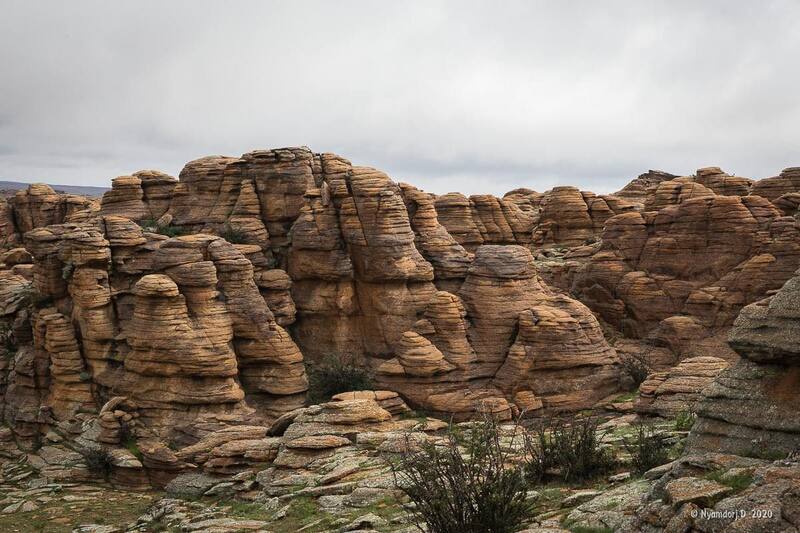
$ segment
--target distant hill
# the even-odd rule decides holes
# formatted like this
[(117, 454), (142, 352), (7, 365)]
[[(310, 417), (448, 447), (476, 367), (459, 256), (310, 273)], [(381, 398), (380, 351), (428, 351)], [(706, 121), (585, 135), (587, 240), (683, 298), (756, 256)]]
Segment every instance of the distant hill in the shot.
[[(53, 189), (59, 192), (95, 197), (100, 197), (111, 188), (107, 187), (85, 186), (73, 185), (49, 184)], [(18, 182), (10, 181), (0, 181), (0, 191), (15, 191), (25, 189), (31, 184), (29, 183)]]

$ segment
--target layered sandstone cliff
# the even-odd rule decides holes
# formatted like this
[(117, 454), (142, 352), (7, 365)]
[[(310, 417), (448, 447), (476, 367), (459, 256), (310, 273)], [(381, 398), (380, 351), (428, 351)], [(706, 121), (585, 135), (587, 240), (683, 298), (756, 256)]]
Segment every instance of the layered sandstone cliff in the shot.
[[(715, 168), (699, 170), (696, 176), (660, 181), (645, 199), (644, 211), (628, 212), (611, 217), (606, 222), (600, 247), (572, 267), (571, 291), (611, 325), (633, 338), (648, 337), (682, 357), (726, 354), (724, 334), (742, 308), (779, 288), (800, 265), (800, 224), (766, 198), (756, 194), (759, 182), (728, 176)], [(736, 356), (728, 352), (724, 357), (732, 359)]]
[[(55, 193), (47, 186), (35, 186), (2, 203), (2, 312), (21, 348), (4, 366), (4, 417), (31, 437), (53, 420), (101, 407), (111, 397), (124, 396), (138, 407), (143, 428), (191, 441), (182, 424), (213, 428), (254, 415), (271, 419), (299, 405), (306, 386), (304, 366), (331, 355), (350, 356), (371, 371), (380, 386), (400, 392), (413, 406), (466, 417), (482, 409), (504, 414), (587, 407), (622, 387), (616, 351), (603, 335), (614, 329), (627, 338), (614, 339), (621, 352), (642, 351), (641, 338), (660, 367), (687, 357), (713, 355), (733, 361), (738, 357), (721, 342), (740, 309), (778, 289), (800, 265), (800, 233), (794, 200), (799, 193), (796, 168), (757, 182), (708, 167), (683, 178), (651, 170), (615, 195), (599, 196), (567, 186), (541, 193), (519, 188), (502, 197), (428, 194), (372, 168), (355, 166), (336, 154), (316, 154), (303, 147), (250, 152), (239, 157), (210, 156), (187, 163), (177, 179), (152, 169), (117, 178), (100, 202)], [(669, 402), (669, 388), (682, 380), (679, 373), (650, 388)]]

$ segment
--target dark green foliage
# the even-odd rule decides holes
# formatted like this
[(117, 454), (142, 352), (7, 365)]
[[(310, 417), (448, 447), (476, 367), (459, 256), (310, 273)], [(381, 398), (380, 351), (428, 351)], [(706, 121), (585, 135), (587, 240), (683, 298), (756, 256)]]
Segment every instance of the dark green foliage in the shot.
[(139, 224), (145, 231), (159, 234), (170, 237), (175, 237), (187, 234), (185, 230), (179, 226), (167, 225), (159, 225), (158, 222), (152, 219), (147, 219), (139, 222)]
[(225, 225), (224, 229), (220, 232), (220, 236), (232, 244), (244, 244), (248, 242), (247, 236), (246, 232), (239, 230), (234, 228), (229, 225)]
[(678, 431), (690, 431), (694, 425), (696, 421), (696, 414), (691, 410), (685, 410), (678, 413), (676, 417), (675, 424), (675, 429)]
[(640, 354), (622, 353), (620, 356), (620, 363), (624, 372), (631, 378), (634, 383), (635, 387), (639, 387), (640, 384), (646, 380), (647, 376), (653, 372), (652, 368), (644, 355)]
[(135, 434), (127, 421), (120, 420), (119, 439), (120, 444), (133, 454), (138, 459), (142, 461), (143, 455), (138, 446)]
[(524, 520), (532, 513), (532, 506), (526, 499), (527, 485), (523, 468), (510, 462), (511, 452), (502, 446), (499, 429), (495, 420), (488, 418), (466, 432), (457, 432), (451, 427), (444, 444), (424, 443), (417, 452), (402, 454), (392, 466), (398, 488), (404, 492), (415, 505), (415, 517), (420, 530), (432, 533), (510, 533), (519, 530)]
[(576, 482), (592, 479), (611, 471), (617, 464), (610, 449), (601, 446), (602, 434), (598, 434), (599, 419), (590, 416), (576, 420), (569, 424), (561, 420), (553, 419), (544, 422), (537, 426), (531, 434), (525, 436), (525, 445), (527, 454), (526, 473), (530, 480), (537, 483), (543, 481), (547, 476), (555, 475), (568, 482)]
[(70, 280), (74, 271), (75, 265), (72, 261), (67, 261), (62, 268), (62, 279), (66, 281)]
[(157, 229), (158, 225), (157, 221), (152, 218), (148, 218), (150, 219), (145, 219), (141, 220), (138, 224), (140, 227), (146, 231), (153, 232)]
[(750, 486), (754, 480), (752, 473), (748, 471), (732, 474), (722, 470), (714, 470), (703, 477), (729, 487), (736, 493), (740, 492)]
[(104, 449), (100, 448), (90, 448), (84, 454), (84, 460), (89, 470), (95, 474), (104, 478), (104, 479), (108, 479), (113, 469), (113, 459), (110, 453)]
[(156, 232), (162, 235), (170, 237), (175, 237), (185, 235), (186, 233), (184, 229), (178, 226), (166, 225), (168, 226), (159, 226)]
[(341, 356), (328, 356), (320, 362), (312, 364), (308, 372), (309, 380), (308, 403), (313, 404), (328, 401), (332, 396), (344, 392), (363, 390), (369, 390), (373, 388), (372, 382), (366, 370), (356, 365), (353, 358)]
[(655, 467), (669, 462), (669, 452), (670, 446), (668, 442), (669, 436), (657, 431), (653, 426), (646, 424), (637, 424), (634, 428), (634, 434), (623, 439), (623, 444), (625, 448), (631, 456), (631, 463), (635, 472), (641, 474)]
[(15, 339), (12, 325), (9, 323), (0, 324), (0, 355), (8, 359), (12, 358), (16, 355), (17, 349), (16, 339)]

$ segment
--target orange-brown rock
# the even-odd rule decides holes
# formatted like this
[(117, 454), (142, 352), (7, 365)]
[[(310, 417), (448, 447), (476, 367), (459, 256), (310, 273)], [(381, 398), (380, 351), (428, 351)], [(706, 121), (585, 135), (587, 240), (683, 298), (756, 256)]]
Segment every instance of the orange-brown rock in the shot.
[(409, 215), (409, 221), (416, 238), (415, 244), (427, 261), (433, 266), (437, 285), (441, 288), (452, 288), (456, 290), (465, 277), (473, 256), (462, 247), (439, 221), (435, 205), (435, 198), (431, 195), (406, 184), (400, 185)]
[(752, 194), (763, 197), (773, 202), (777, 201), (781, 197), (793, 193), (800, 192), (800, 167), (785, 168), (778, 176), (763, 179), (753, 183)]
[[(554, 293), (538, 279), (530, 251), (520, 246), (502, 246), (486, 245), (477, 249), (476, 256), (458, 296), (442, 291), (435, 293), (429, 301), (422, 319), (403, 335), (396, 348), (397, 357), (376, 365), (378, 380), (389, 389), (397, 390), (414, 403), (435, 411), (454, 413), (463, 416), (488, 410), (510, 416), (513, 410), (533, 411), (540, 408), (571, 409), (597, 401), (602, 393), (611, 394), (617, 387), (616, 353), (605, 341), (597, 321), (583, 305), (565, 296)], [(521, 404), (511, 406), (516, 399)]]
[(57, 193), (49, 185), (41, 184), (31, 184), (27, 189), (21, 190), (7, 200), (0, 201), (0, 244), (3, 248), (24, 242), (24, 233), (46, 225), (63, 223), (80, 216), (81, 212), (98, 210), (99, 206), (97, 201), (82, 196)]
[[(45, 423), (41, 417), (23, 414), (46, 408), (56, 420), (65, 420), (78, 408), (88, 410), (98, 398), (122, 393), (137, 404), (144, 428), (168, 440), (189, 441), (253, 412), (243, 399), (260, 408), (259, 415), (268, 419), (300, 405), (307, 386), (301, 352), (270, 311), (268, 301), (279, 302), (284, 322), (292, 317), (286, 274), (261, 270), (267, 297), (256, 283), (253, 263), (235, 246), (214, 235), (194, 235), (172, 239), (146, 232), (127, 218), (109, 215), (85, 224), (51, 225), (28, 232), (28, 248), (34, 259), (33, 291), (36, 299), (56, 306), (33, 311), (33, 351), (24, 351), (32, 373), (27, 374), (22, 360), (11, 389), (32, 391), (15, 393), (25, 401), (10, 411), (12, 417), (29, 419), (31, 423)], [(29, 284), (23, 277), (9, 277), (7, 302), (10, 312), (26, 298), (17, 294)], [(36, 379), (36, 365), (48, 353), (50, 384), (41, 380), (26, 381), (25, 374)], [(68, 328), (62, 318), (67, 311), (73, 317)]]
[[(658, 367), (709, 353), (735, 359), (718, 347), (741, 307), (770, 293), (792, 274), (800, 261), (800, 227), (794, 217), (800, 198), (791, 168), (761, 184), (708, 166), (685, 178), (650, 171), (615, 195), (599, 196), (569, 186), (542, 193), (519, 188), (503, 196), (449, 194), (437, 197), (333, 154), (314, 154), (305, 147), (250, 152), (239, 157), (212, 156), (189, 162), (176, 179), (153, 170), (118, 178), (100, 203), (57, 194), (45, 186), (34, 186), (8, 201), (0, 215), (4, 247), (24, 242), (25, 250), (4, 253), (0, 302), (25, 341), (7, 389), (19, 391), (10, 411), (31, 434), (47, 417), (64, 418), (77, 401), (61, 407), (49, 394), (54, 378), (44, 337), (30, 328), (48, 316), (62, 316), (71, 326), (89, 386), (98, 403), (123, 394), (135, 403), (144, 429), (173, 442), (193, 442), (239, 418), (255, 416), (264, 423), (301, 405), (306, 384), (303, 360), (344, 353), (375, 372), (377, 384), (401, 394), (413, 406), (466, 416), (487, 411), (509, 416), (516, 411), (583, 408), (617, 390), (616, 352), (606, 343), (597, 320), (578, 298), (625, 335), (643, 339), (619, 343), (626, 349), (651, 344)], [(74, 357), (65, 355), (62, 363), (73, 370)], [(168, 333), (147, 334), (154, 324)], [(32, 282), (33, 297), (21, 295)]]
[(533, 234), (532, 243), (540, 247), (563, 246), (578, 246), (593, 240), (602, 230), (606, 220), (618, 213), (634, 209), (634, 205), (612, 197), (597, 196), (591, 193), (581, 191), (574, 187), (562, 187), (553, 188), (544, 195), (541, 201), (541, 212)]
[(613, 193), (613, 196), (638, 204), (643, 207), (648, 198), (653, 195), (658, 185), (663, 181), (668, 181), (678, 177), (678, 176), (658, 170), (651, 170), (640, 175), (629, 183), (621, 190)]
[[(601, 248), (576, 274), (572, 289), (579, 298), (601, 314), (606, 321), (632, 336), (643, 336), (654, 330), (661, 321), (676, 315), (687, 315), (704, 328), (714, 329), (729, 326), (742, 306), (779, 287), (800, 264), (800, 226), (761, 196), (718, 196), (709, 190), (699, 196), (678, 198), (675, 203), (654, 212), (620, 214), (607, 221)], [(675, 184), (678, 180), (661, 182), (658, 190)], [(701, 336), (709, 335), (698, 330)]]
[(314, 359), (331, 353), (349, 353), (361, 358), (372, 355), (393, 353), (393, 347), (404, 332), (412, 326), (430, 296), (435, 292), (434, 269), (415, 245), (415, 236), (400, 188), (383, 173), (370, 168), (354, 167), (347, 161), (331, 154), (322, 154), (320, 184), (306, 193), (306, 204), (292, 230), (292, 247), (289, 257), (289, 274), (293, 281), (291, 293), (297, 309), (297, 323), (292, 327), (305, 356)]
[(726, 360), (714, 357), (696, 357), (685, 359), (675, 366), (665, 371), (652, 374), (639, 387), (639, 396), (636, 401), (635, 406), (636, 411), (647, 414), (653, 414), (665, 417), (672, 417), (681, 412), (690, 412), (695, 410), (697, 402), (702, 398), (701, 393), (729, 364)]
[(144, 201), (144, 195), (142, 187), (142, 180), (136, 176), (120, 176), (112, 180), (112, 189), (105, 193), (101, 201), (101, 213), (104, 215), (116, 215), (123, 216), (132, 220), (137, 221), (147, 218), (149, 215), (149, 210)]

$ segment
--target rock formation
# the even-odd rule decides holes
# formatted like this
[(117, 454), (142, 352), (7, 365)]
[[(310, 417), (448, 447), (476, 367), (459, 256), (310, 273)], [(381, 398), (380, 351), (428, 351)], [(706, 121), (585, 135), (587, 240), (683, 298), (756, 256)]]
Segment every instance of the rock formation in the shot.
[(657, 415), (665, 417), (674, 416), (682, 412), (693, 412), (702, 396), (703, 390), (712, 383), (717, 376), (728, 366), (728, 362), (723, 359), (712, 357), (695, 357), (685, 359), (675, 366), (666, 371), (651, 374), (639, 387), (639, 395), (635, 407), (637, 412)]
[(796, 385), (800, 377), (800, 272), (797, 272), (776, 294), (744, 308), (735, 322), (730, 335), (730, 345), (743, 357), (740, 361), (723, 372), (704, 392), (704, 398), (698, 405), (699, 418), (690, 438), (689, 446), (694, 450), (712, 450), (759, 458), (764, 454), (786, 454), (800, 448), (800, 397)]
[[(4, 296), (6, 313), (19, 312), (20, 301), (34, 296), (31, 312), (32, 344), (19, 349), (8, 375), (6, 421), (15, 428), (20, 422), (46, 424), (49, 419), (25, 414), (47, 410), (56, 422), (68, 420), (80, 411), (98, 410), (111, 395), (126, 395), (139, 407), (143, 426), (168, 440), (184, 438), (181, 433), (194, 433), (201, 424), (218, 425), (250, 415), (244, 397), (260, 407), (259, 415), (268, 419), (300, 405), (307, 386), (301, 353), (285, 330), (277, 323), (267, 304), (273, 296), (263, 296), (256, 281), (253, 263), (235, 246), (218, 237), (199, 234), (170, 239), (146, 232), (126, 218), (111, 215), (97, 219), (94, 223), (50, 225), (25, 234), (34, 262), (32, 283), (18, 276), (9, 280), (11, 289)], [(273, 275), (268, 269), (258, 274), (279, 302), (286, 299), (285, 273)], [(283, 304), (283, 321), (291, 323), (291, 314)]]
[[(0, 202), (0, 490), (8, 492), (0, 513), (32, 512), (43, 492), (103, 477), (116, 489), (163, 489), (171, 495), (246, 500), (275, 515), (267, 521), (221, 518), (217, 511), (186, 524), (189, 505), (167, 497), (133, 528), (168, 527), (199, 531), (256, 530), (280, 524), (297, 496), (335, 513), (382, 505), (399, 494), (385, 455), (405, 454), (439, 441), (445, 422), (417, 414), (417, 409), (458, 422), (490, 413), (501, 420), (601, 408), (613, 418), (599, 427), (603, 446), (628, 450), (629, 425), (652, 415), (669, 418), (687, 410), (698, 413), (683, 456), (627, 483), (625, 472), (610, 476), (603, 493), (562, 488), (561, 525), (543, 520), (540, 527), (610, 528), (622, 531), (704, 531), (797, 529), (800, 475), (794, 453), (800, 446), (798, 370), (800, 364), (800, 174), (794, 167), (761, 181), (730, 175), (714, 166), (680, 177), (654, 170), (641, 175), (615, 195), (597, 195), (564, 185), (542, 193), (522, 188), (502, 196), (433, 195), (333, 154), (316, 154), (303, 147), (250, 152), (239, 157), (210, 156), (187, 163), (177, 179), (152, 169), (117, 177), (101, 201), (57, 193), (39, 184)], [(319, 405), (306, 405), (307, 369), (329, 356), (348, 358), (367, 371), (376, 390), (346, 391)], [(768, 521), (708, 521), (693, 510), (757, 509), (766, 506), (775, 511)], [(620, 359), (643, 356), (653, 369), (632, 400)], [(338, 531), (368, 529), (382, 518), (349, 516), (334, 523)], [(670, 444), (683, 442), (686, 432), (663, 420), (656, 425)], [(518, 428), (501, 424), (510, 450)]]
[(668, 181), (677, 178), (678, 176), (658, 170), (651, 170), (640, 175), (629, 183), (622, 189), (614, 193), (613, 196), (627, 200), (633, 203), (638, 204), (642, 207), (649, 196), (652, 196), (657, 186), (663, 181)]
[[(304, 147), (249, 152), (239, 157), (211, 156), (189, 162), (176, 178), (151, 169), (116, 178), (101, 201), (56, 193), (47, 186), (33, 186), (0, 203), (0, 317), (16, 349), (0, 363), (2, 417), (22, 447), (35, 448), (53, 427), (86, 446), (122, 446), (127, 431), (141, 443), (142, 459), (115, 452), (119, 476), (129, 484), (158, 484), (199, 461), (215, 473), (230, 473), (251, 460), (301, 462), (318, 451), (348, 446), (339, 433), (304, 434), (282, 448), (263, 430), (302, 406), (307, 383), (305, 367), (329, 356), (348, 356), (368, 370), (381, 391), (339, 399), (370, 401), (392, 416), (412, 406), (460, 419), (488, 412), (503, 418), (589, 408), (616, 395), (625, 385), (617, 355), (645, 351), (657, 371), (642, 386), (637, 408), (642, 413), (670, 415), (694, 403), (705, 392), (696, 442), (748, 425), (728, 412), (724, 398), (742, 394), (738, 386), (774, 373), (778, 381), (791, 374), (772, 367), (793, 365), (795, 316), (786, 311), (793, 281), (773, 295), (800, 265), (800, 176), (794, 168), (760, 182), (729, 175), (712, 166), (684, 178), (651, 170), (614, 195), (597, 195), (564, 185), (542, 193), (519, 188), (500, 198), (488, 195), (430, 194), (333, 154), (316, 154)], [(776, 424), (751, 430), (778, 432), (778, 441), (793, 442), (794, 429)], [(723, 341), (740, 309), (772, 294), (770, 302), (744, 308), (734, 330), (731, 351)], [(215, 444), (213, 458), (204, 446), (231, 433), (240, 444)], [(758, 333), (744, 336), (746, 322)]]
[[(723, 346), (724, 335), (743, 306), (762, 298), (782, 285), (800, 265), (800, 226), (766, 198), (752, 194), (750, 181), (728, 176), (714, 168), (699, 170), (695, 177), (661, 181), (647, 198), (643, 212), (633, 211), (616, 215), (606, 220), (600, 248), (573, 267), (571, 291), (605, 320), (628, 336), (659, 338), (669, 343), (680, 342), (670, 347), (681, 357), (712, 355)], [(696, 344), (709, 336), (718, 339), (706, 348)]]
[(472, 265), (458, 295), (440, 291), (431, 298), (420, 319), (399, 340), (398, 357), (381, 363), (376, 369), (377, 378), (389, 389), (397, 390), (417, 404), (436, 411), (467, 414), (491, 406), (491, 410), (509, 411), (508, 399), (516, 410), (534, 411), (542, 407), (576, 409), (590, 405), (612, 392), (618, 385), (619, 374), (615, 367), (615, 352), (606, 343), (597, 321), (583, 305), (565, 296), (554, 293), (544, 285), (537, 275), (530, 251), (520, 246), (485, 245), (478, 248)]

